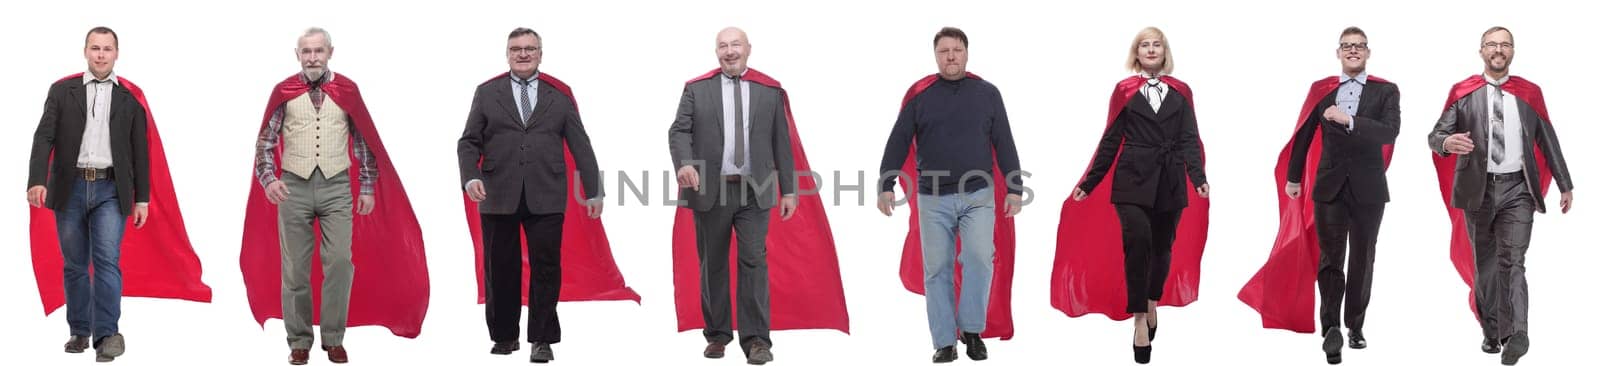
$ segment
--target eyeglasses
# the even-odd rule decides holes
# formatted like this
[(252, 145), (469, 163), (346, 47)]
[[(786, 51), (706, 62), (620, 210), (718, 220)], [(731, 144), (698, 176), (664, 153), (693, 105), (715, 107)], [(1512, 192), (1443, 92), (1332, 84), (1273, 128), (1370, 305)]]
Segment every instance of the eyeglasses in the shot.
[(1343, 51), (1349, 51), (1354, 50), (1363, 51), (1367, 51), (1368, 47), (1366, 43), (1341, 43), (1339, 49)]
[(1513, 44), (1510, 42), (1502, 42), (1498, 43), (1494, 42), (1486, 42), (1481, 46), (1485, 49), (1507, 49), (1505, 50), (1513, 49)]
[(531, 54), (536, 53), (540, 51), (540, 47), (510, 47), (506, 50), (508, 54), (519, 54), (524, 53)]

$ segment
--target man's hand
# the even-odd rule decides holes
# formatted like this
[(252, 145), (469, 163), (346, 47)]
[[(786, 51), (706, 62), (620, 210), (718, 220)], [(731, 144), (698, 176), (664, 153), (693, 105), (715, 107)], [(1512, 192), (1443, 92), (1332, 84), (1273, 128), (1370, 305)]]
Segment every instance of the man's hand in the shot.
[(1561, 205), (1563, 214), (1567, 213), (1571, 209), (1573, 198), (1572, 191), (1561, 192), (1560, 206)]
[(1200, 198), (1209, 198), (1209, 184), (1207, 183), (1197, 187), (1197, 193)]
[(1352, 118), (1340, 108), (1336, 105), (1327, 107), (1323, 114), (1323, 118), (1346, 127), (1352, 122)]
[(700, 185), (700, 178), (698, 173), (693, 166), (685, 166), (677, 170), (677, 180), (680, 187), (688, 187), (697, 192), (699, 191)]
[(487, 197), (483, 182), (480, 180), (473, 180), (468, 183), (467, 188), (467, 195), (470, 200), (474, 202), (480, 202), (486, 199)]
[(356, 210), (359, 215), (368, 215), (373, 211), (375, 203), (375, 199), (373, 195), (362, 195), (358, 198)]
[(888, 216), (892, 216), (892, 212), (895, 205), (896, 197), (895, 193), (891, 191), (880, 193), (877, 203), (878, 208), (883, 215)]
[(586, 209), (586, 213), (590, 219), (594, 219), (599, 218), (603, 211), (604, 202), (603, 198), (586, 199), (583, 203)]
[(1449, 135), (1442, 143), (1444, 150), (1448, 153), (1461, 155), (1471, 153), (1475, 148), (1475, 144), (1470, 140), (1470, 131), (1467, 132)]
[(1022, 200), (1022, 196), (1019, 194), (1008, 194), (1005, 198), (1005, 206), (1006, 212), (1005, 217), (1013, 217), (1020, 213), (1023, 205)]
[(1294, 183), (1290, 182), (1292, 183), (1287, 183), (1284, 189), (1286, 195), (1292, 199), (1298, 199), (1301, 194), (1301, 190), (1302, 186), (1301, 183)]
[(27, 192), (27, 199), (30, 206), (37, 208), (43, 207), (45, 203), (47, 190), (44, 185), (36, 185), (29, 188)]
[(278, 205), (287, 199), (290, 193), (290, 192), (282, 181), (278, 180), (268, 184), (265, 193), (270, 203), (274, 205)]
[(136, 229), (140, 229), (147, 223), (149, 214), (148, 205), (147, 203), (137, 203), (135, 207), (132, 211), (134, 226)]
[(1074, 188), (1072, 198), (1075, 201), (1083, 201), (1088, 197), (1088, 193), (1084, 191), (1080, 188)]
[(785, 196), (780, 199), (781, 219), (783, 221), (787, 221), (796, 213), (798, 204), (797, 196)]

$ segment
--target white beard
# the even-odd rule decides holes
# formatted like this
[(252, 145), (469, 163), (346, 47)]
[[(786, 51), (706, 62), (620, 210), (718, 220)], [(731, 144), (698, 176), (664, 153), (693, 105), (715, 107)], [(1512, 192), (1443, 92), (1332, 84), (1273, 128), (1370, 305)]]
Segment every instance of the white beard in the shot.
[(312, 80), (313, 81), (321, 79), (325, 71), (325, 68), (319, 68), (317, 69), (307, 69), (303, 71), (308, 80)]

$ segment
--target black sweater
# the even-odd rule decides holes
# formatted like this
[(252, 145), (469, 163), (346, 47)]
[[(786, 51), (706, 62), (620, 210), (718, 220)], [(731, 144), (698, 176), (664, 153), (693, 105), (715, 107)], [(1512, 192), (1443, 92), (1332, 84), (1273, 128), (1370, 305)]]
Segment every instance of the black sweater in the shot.
[[(918, 190), (920, 194), (944, 195), (958, 192), (967, 193), (989, 187), (992, 179), (1010, 179), (1007, 187), (1008, 193), (1021, 194), (1023, 190), (1020, 163), (1004, 105), (998, 89), (986, 81), (970, 78), (955, 81), (940, 79), (912, 99), (902, 108), (888, 140), (879, 173), (887, 173), (901, 168), (914, 142), (917, 148), (917, 168), (920, 172)], [(881, 185), (880, 192), (892, 192), (896, 177), (886, 176)], [(991, 172), (996, 162), (1003, 173)], [(916, 172), (903, 172), (909, 176)], [(960, 179), (967, 175), (964, 184)]]

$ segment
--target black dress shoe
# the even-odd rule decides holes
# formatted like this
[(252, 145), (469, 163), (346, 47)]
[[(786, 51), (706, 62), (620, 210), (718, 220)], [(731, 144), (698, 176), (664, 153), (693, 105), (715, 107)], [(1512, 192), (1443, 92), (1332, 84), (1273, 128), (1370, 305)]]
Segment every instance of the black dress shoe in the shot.
[(703, 352), (703, 357), (710, 359), (719, 359), (724, 357), (726, 345), (721, 343), (716, 343), (714, 342), (707, 345)]
[(1489, 337), (1485, 337), (1481, 345), (1481, 349), (1484, 353), (1493, 354), (1500, 353), (1502, 350), (1502, 343), (1500, 339)]
[(947, 363), (955, 361), (958, 357), (954, 345), (941, 348), (937, 350), (932, 359), (932, 363)]
[(496, 342), (491, 349), (491, 354), (500, 355), (508, 355), (520, 349), (520, 343), (515, 341), (509, 342)]
[(90, 346), (88, 337), (84, 336), (71, 336), (68, 341), (64, 346), (64, 351), (67, 353), (83, 353)]
[(1342, 352), (1343, 338), (1338, 328), (1330, 328), (1325, 335), (1324, 343), (1322, 347), (1326, 355), (1327, 364), (1340, 364), (1342, 361)]
[(961, 342), (966, 345), (966, 353), (969, 359), (976, 361), (986, 360), (988, 357), (986, 347), (980, 334), (963, 332), (961, 338)]
[(530, 357), (530, 363), (548, 363), (554, 359), (553, 350), (549, 343), (539, 342), (532, 342), (532, 351)]
[(1145, 364), (1149, 363), (1151, 358), (1152, 346), (1138, 346), (1133, 346), (1135, 362), (1139, 364)]
[(1502, 365), (1515, 365), (1528, 351), (1530, 343), (1527, 334), (1519, 331), (1512, 336), (1506, 341), (1502, 355)]
[(1353, 349), (1362, 349), (1366, 348), (1367, 344), (1363, 334), (1360, 329), (1351, 329), (1349, 337), (1349, 347)]

